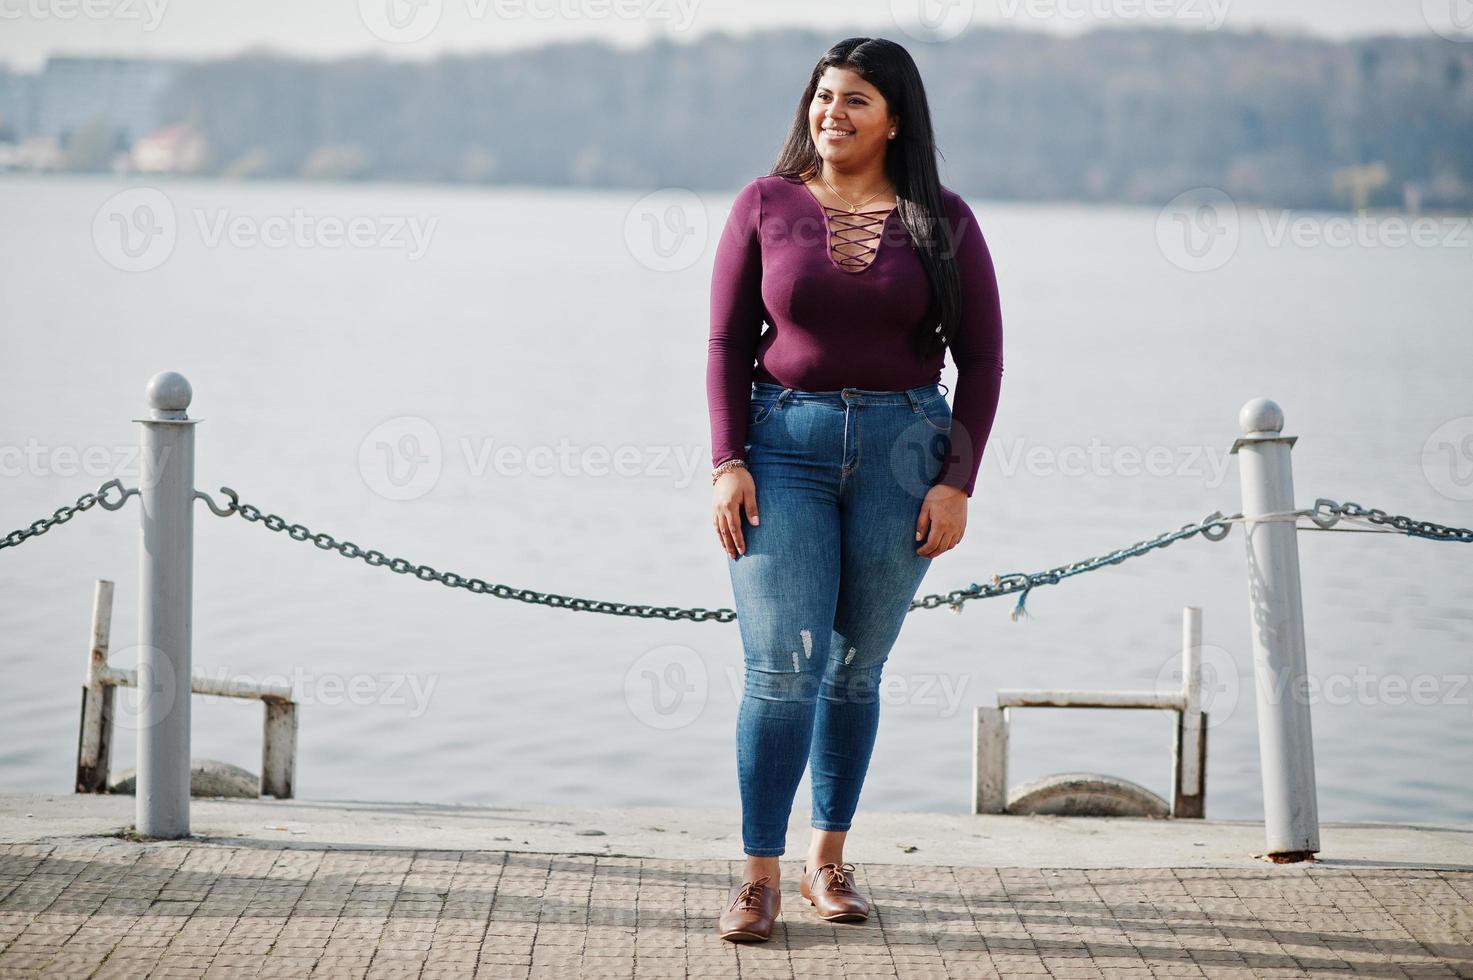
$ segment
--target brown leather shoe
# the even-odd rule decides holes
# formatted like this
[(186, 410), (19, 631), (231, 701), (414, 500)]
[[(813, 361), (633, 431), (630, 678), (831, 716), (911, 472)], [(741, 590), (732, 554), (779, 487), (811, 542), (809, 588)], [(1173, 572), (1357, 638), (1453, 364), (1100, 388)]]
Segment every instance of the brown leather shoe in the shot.
[(800, 886), (800, 893), (815, 909), (818, 915), (828, 921), (853, 922), (863, 921), (868, 918), (870, 911), (870, 902), (853, 887), (852, 874), (856, 867), (848, 862), (841, 865), (831, 862), (819, 867), (810, 873), (805, 863), (803, 880)]
[(718, 928), (720, 938), (733, 941), (764, 941), (769, 939), (776, 918), (780, 910), (780, 893), (768, 885), (770, 876), (765, 875), (753, 881), (744, 882), (730, 891), (727, 908), (719, 917)]

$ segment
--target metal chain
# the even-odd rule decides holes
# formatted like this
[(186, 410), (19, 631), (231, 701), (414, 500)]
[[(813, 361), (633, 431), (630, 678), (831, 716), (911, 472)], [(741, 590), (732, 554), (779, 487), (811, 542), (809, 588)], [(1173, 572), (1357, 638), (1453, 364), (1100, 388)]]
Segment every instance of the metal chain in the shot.
[[(227, 507), (219, 507), (203, 492), (196, 493), (219, 516), (238, 514), (250, 522), (259, 522), (272, 531), (286, 531), (294, 540), (311, 541), (322, 550), (336, 550), (346, 558), (358, 558), (373, 566), (383, 565), (400, 574), (413, 573), (418, 579), (466, 589), (477, 594), (488, 593), (499, 597), (581, 611), (650, 618), (677, 620), (732, 622), (736, 617), (735, 610), (649, 606), (570, 597), (487, 583), (398, 558), (389, 559), (379, 551), (365, 551), (351, 542), (339, 542), (327, 533), (318, 533), (273, 514), (263, 516), (259, 508), (240, 502), (236, 490), (222, 486), (220, 492), (230, 500)], [(992, 585), (970, 587), (913, 601), (909, 609), (934, 608), (944, 603), (959, 613), (962, 603), (970, 599), (1020, 592), (1025, 593), (1035, 585), (1060, 581), (1064, 578), (1120, 561), (1198, 533), (1211, 540), (1222, 540), (1240, 515), (1225, 518), (1219, 510), (1200, 522), (1107, 555), (1033, 575), (994, 576)]]
[(1435, 540), (1465, 543), (1473, 543), (1473, 530), (1446, 526), (1397, 515), (1388, 515), (1380, 509), (1368, 509), (1352, 502), (1341, 504), (1326, 498), (1318, 498), (1310, 517), (1320, 529), (1329, 530), (1340, 519), (1363, 520), (1375, 525), (1388, 525), (1407, 535)]
[[(139, 493), (137, 488), (123, 488), (120, 479), (113, 479), (101, 485), (96, 492), (82, 494), (73, 505), (64, 505), (56, 510), (51, 517), (39, 519), (27, 527), (13, 531), (0, 539), (0, 549), (15, 547), (29, 539), (44, 533), (53, 526), (65, 523), (78, 513), (87, 511), (99, 503), (105, 510), (114, 511), (120, 509), (128, 498)], [(115, 503), (106, 499), (108, 492), (115, 488), (121, 495)]]
[(975, 599), (1018, 593), (1022, 593), (1010, 617), (1015, 620), (1027, 613), (1024, 605), (1029, 591), (1037, 585), (1056, 584), (1066, 578), (1114, 564), (1142, 555), (1154, 549), (1166, 547), (1178, 540), (1199, 534), (1212, 541), (1222, 540), (1231, 529), (1231, 524), (1242, 519), (1241, 513), (1226, 518), (1221, 511), (1216, 511), (1197, 524), (1185, 525), (1178, 529), (1101, 556), (1082, 560), (1041, 572), (994, 575), (988, 585), (971, 583), (968, 587), (918, 598), (911, 603), (910, 610), (935, 608), (945, 605), (955, 613), (961, 613), (963, 603)]
[[(1291, 521), (1308, 516), (1317, 527), (1302, 530), (1330, 530), (1342, 519), (1389, 527), (1400, 533), (1433, 540), (1473, 543), (1473, 530), (1446, 526), (1366, 508), (1352, 502), (1341, 504), (1327, 498), (1317, 498), (1314, 508), (1246, 517), (1240, 513), (1225, 517), (1219, 510), (1200, 521), (1112, 552), (1040, 572), (994, 575), (988, 585), (971, 583), (968, 587), (914, 599), (908, 609), (933, 609), (944, 605), (958, 614), (966, 601), (1021, 592), (1012, 616), (1015, 620), (1026, 612), (1024, 605), (1028, 592), (1037, 585), (1057, 584), (1066, 578), (1112, 565), (1198, 534), (1214, 542), (1224, 539), (1233, 523)], [(682, 608), (587, 599), (506, 586), (421, 565), (374, 550), (365, 550), (350, 541), (340, 542), (325, 532), (317, 532), (239, 501), (238, 493), (226, 486), (220, 489), (231, 503), (220, 508), (206, 492), (196, 490), (193, 497), (204, 500), (212, 512), (224, 518), (236, 514), (276, 532), (286, 531), (290, 537), (374, 566), (476, 593), (577, 611), (669, 620), (733, 622), (737, 616), (733, 609)], [(50, 516), (0, 538), (0, 550), (16, 546), (99, 504), (110, 512), (120, 509), (139, 489), (123, 487), (116, 478), (79, 497), (74, 505), (60, 507)], [(108, 499), (110, 490), (119, 493), (116, 502)]]
[[(1367, 509), (1350, 502), (1343, 504), (1319, 497), (1314, 508), (1246, 517), (1241, 513), (1228, 516), (1217, 510), (1202, 520), (1104, 555), (1039, 572), (995, 575), (987, 586), (972, 582), (968, 587), (918, 598), (911, 602), (909, 610), (947, 607), (959, 614), (965, 601), (1021, 592), (1011, 618), (1026, 614), (1025, 601), (1032, 588), (1125, 561), (1198, 534), (1214, 542), (1224, 539), (1234, 523), (1297, 522), (1299, 517), (1310, 517), (1319, 529), (1329, 530), (1338, 520), (1367, 518), (1408, 534), (1440, 540), (1473, 541), (1473, 531), (1456, 529)], [(477, 593), (581, 611), (672, 620), (732, 622), (737, 616), (731, 608), (718, 609), (661, 607), (585, 599), (485, 583), (397, 558), (389, 559), (379, 551), (364, 551), (351, 542), (338, 542), (326, 533), (314, 533), (301, 524), (289, 524), (277, 515), (262, 515), (257, 507), (240, 503), (236, 491), (224, 486), (220, 491), (230, 499), (229, 507), (218, 507), (205, 493), (197, 492), (214, 513), (224, 516), (238, 513), (248, 521), (260, 522), (273, 531), (286, 531), (295, 540), (311, 540), (319, 549), (336, 550), (346, 558), (360, 558), (372, 566), (385, 565), (393, 571)]]
[(715, 609), (666, 607), (579, 598), (489, 583), (477, 578), (465, 577), (452, 572), (440, 572), (428, 565), (417, 565), (403, 558), (389, 558), (378, 550), (364, 550), (350, 541), (338, 541), (325, 532), (314, 533), (301, 524), (290, 523), (275, 514), (263, 515), (259, 508), (240, 502), (237, 493), (229, 487), (222, 487), (220, 492), (230, 499), (229, 507), (219, 508), (205, 494), (198, 494), (207, 502), (214, 513), (224, 516), (237, 513), (247, 521), (260, 523), (272, 531), (285, 531), (294, 540), (311, 542), (322, 550), (335, 550), (345, 558), (360, 559), (372, 566), (384, 566), (397, 573), (410, 574), (423, 581), (434, 581), (452, 588), (463, 588), (471, 592), (571, 610), (615, 615), (676, 620), (732, 622), (736, 617), (735, 611), (729, 608)]
[(935, 608), (944, 604), (958, 614), (967, 600), (1022, 592), (1010, 617), (1015, 620), (1026, 613), (1025, 604), (1028, 592), (1038, 584), (1056, 584), (1064, 578), (1120, 562), (1198, 533), (1214, 541), (1223, 539), (1233, 523), (1295, 521), (1301, 516), (1310, 518), (1316, 526), (1299, 530), (1330, 530), (1341, 519), (1364, 519), (1379, 525), (1388, 525), (1405, 534), (1436, 540), (1473, 543), (1473, 531), (1388, 514), (1378, 509), (1368, 509), (1352, 502), (1341, 504), (1327, 498), (1317, 498), (1315, 508), (1246, 517), (1240, 512), (1227, 518), (1217, 511), (1196, 525), (1190, 525), (1107, 555), (1078, 562), (1044, 572), (994, 575), (991, 584), (984, 586), (973, 583), (968, 588), (926, 596), (913, 602), (910, 608)]

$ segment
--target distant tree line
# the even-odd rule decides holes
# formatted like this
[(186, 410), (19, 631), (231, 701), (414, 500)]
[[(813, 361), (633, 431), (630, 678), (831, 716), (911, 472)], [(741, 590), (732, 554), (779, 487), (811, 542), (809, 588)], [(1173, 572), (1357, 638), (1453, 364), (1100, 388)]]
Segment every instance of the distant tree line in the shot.
[[(1194, 187), (1216, 186), (1243, 200), (1298, 207), (1346, 207), (1350, 201), (1333, 176), (1346, 168), (1382, 163), (1389, 178), (1369, 191), (1369, 204), (1399, 206), (1411, 184), (1426, 207), (1473, 207), (1473, 46), (1437, 38), (1378, 38), (1344, 42), (1269, 34), (1132, 28), (1101, 30), (1071, 38), (1014, 30), (980, 29), (942, 45), (908, 44), (925, 78), (943, 158), (942, 181), (964, 194), (1005, 198), (1160, 203)], [(588, 42), (409, 63), (370, 58), (317, 63), (261, 53), (185, 66), (162, 97), (162, 117), (204, 129), (216, 174), (398, 179), (583, 186), (733, 188), (770, 168), (813, 63), (838, 36), (784, 29), (743, 37), (713, 34), (631, 50)]]

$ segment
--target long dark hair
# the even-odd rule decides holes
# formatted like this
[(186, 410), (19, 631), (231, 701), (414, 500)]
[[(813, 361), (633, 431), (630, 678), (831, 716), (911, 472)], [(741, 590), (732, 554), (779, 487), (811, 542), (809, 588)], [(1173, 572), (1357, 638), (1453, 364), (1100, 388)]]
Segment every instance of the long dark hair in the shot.
[(820, 79), (828, 67), (849, 68), (877, 88), (887, 103), (889, 111), (900, 119), (897, 138), (888, 142), (884, 170), (896, 189), (897, 209), (925, 267), (932, 295), (931, 309), (940, 319), (930, 319), (915, 331), (912, 348), (923, 358), (939, 351), (956, 335), (960, 313), (960, 286), (952, 230), (946, 220), (936, 162), (937, 153), (927, 99), (918, 69), (906, 48), (885, 38), (853, 37), (837, 42), (817, 62), (798, 105), (793, 124), (770, 174), (806, 181), (821, 174), (822, 162), (809, 130), (809, 110)]

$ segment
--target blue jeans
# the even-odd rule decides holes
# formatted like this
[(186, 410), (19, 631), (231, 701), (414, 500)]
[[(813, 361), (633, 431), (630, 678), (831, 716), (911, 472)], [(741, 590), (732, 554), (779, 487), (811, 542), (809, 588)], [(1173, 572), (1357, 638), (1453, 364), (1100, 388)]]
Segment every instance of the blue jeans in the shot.
[(737, 717), (737, 752), (745, 854), (763, 856), (783, 855), (792, 803), (806, 765), (811, 761), (812, 827), (824, 830), (849, 830), (871, 756), (879, 721), (879, 683), (883, 668), (931, 560), (917, 554), (916, 526), (923, 499), (939, 475), (951, 423), (951, 410), (937, 384), (894, 392), (853, 388), (812, 393), (754, 381), (748, 421), (747, 462), (755, 484), (760, 525), (743, 524), (746, 552), (728, 560), (744, 656), (744, 690)]

